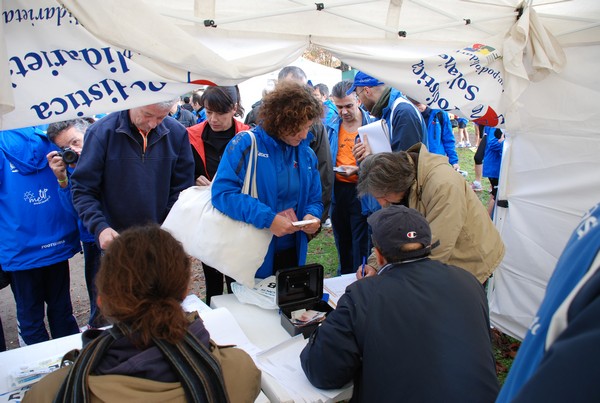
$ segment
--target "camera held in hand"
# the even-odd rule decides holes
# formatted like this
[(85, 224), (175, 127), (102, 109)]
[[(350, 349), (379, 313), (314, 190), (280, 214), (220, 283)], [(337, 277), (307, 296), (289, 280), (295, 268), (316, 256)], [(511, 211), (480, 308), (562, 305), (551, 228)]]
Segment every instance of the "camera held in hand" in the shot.
[(60, 156), (61, 155), (62, 159), (65, 163), (65, 164), (69, 165), (73, 164), (77, 162), (79, 157), (78, 153), (73, 150), (69, 147), (67, 147), (57, 152)]

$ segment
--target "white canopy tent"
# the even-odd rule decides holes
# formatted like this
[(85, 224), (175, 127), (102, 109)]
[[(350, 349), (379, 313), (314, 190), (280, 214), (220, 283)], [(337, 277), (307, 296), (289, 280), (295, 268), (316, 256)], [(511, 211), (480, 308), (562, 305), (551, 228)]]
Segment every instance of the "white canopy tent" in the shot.
[(424, 102), (482, 122), (504, 125), (508, 131), (499, 198), (508, 202), (508, 208), (499, 208), (495, 220), (507, 247), (506, 257), (492, 280), (489, 296), (492, 320), (501, 330), (518, 337), (523, 335), (536, 310), (558, 256), (581, 214), (600, 199), (599, 113), (595, 103), (600, 91), (600, 82), (595, 75), (600, 53), (600, 4), (595, 0), (556, 0), (521, 2), (512, 0), (340, 0), (317, 3), (300, 0), (196, 0), (60, 1), (70, 13), (53, 0), (4, 0), (0, 62), (9, 67), (0, 71), (0, 130), (139, 106), (185, 93), (200, 83), (231, 84), (274, 71), (295, 61), (311, 43), (323, 47), (343, 61), (374, 76)]

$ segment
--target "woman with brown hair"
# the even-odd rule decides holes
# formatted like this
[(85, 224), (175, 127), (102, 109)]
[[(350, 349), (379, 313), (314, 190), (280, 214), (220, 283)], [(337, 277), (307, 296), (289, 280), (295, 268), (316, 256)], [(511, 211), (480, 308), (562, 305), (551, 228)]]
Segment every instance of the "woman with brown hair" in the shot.
[[(188, 128), (188, 132), (195, 164), (195, 185), (200, 186), (210, 185), (215, 175), (222, 156), (229, 141), (239, 132), (251, 128), (235, 118), (243, 116), (244, 110), (241, 104), (240, 94), (237, 86), (213, 86), (205, 89), (200, 101), (206, 113), (206, 120), (198, 124)], [(209, 306), (212, 296), (223, 294), (223, 284), (224, 276), (216, 269), (203, 263), (202, 266), (204, 270), (206, 291), (206, 302)], [(225, 277), (228, 293), (232, 293), (231, 284), (234, 280), (226, 275)]]
[[(256, 172), (258, 200), (241, 192), (248, 163), (248, 153), (251, 143), (250, 133), (242, 132), (232, 139), (226, 149), (218, 168), (218, 174), (212, 185), (212, 201), (215, 208), (234, 219), (251, 224), (260, 229), (269, 228), (274, 235), (263, 263), (256, 273), (256, 277), (265, 278), (273, 274), (279, 269), (304, 265), (307, 253), (307, 234), (314, 234), (320, 227), (320, 219), (323, 209), (320, 178), (315, 153), (310, 149), (307, 135), (313, 121), (320, 118), (322, 111), (321, 103), (314, 97), (309, 87), (293, 82), (285, 81), (278, 84), (273, 91), (264, 97), (259, 114), (259, 125), (251, 130), (256, 138), (258, 157)], [(291, 223), (297, 220), (313, 220), (308, 225), (295, 226)], [(245, 245), (239, 245), (241, 251)]]
[(230, 361), (224, 361), (222, 351), (210, 342), (210, 336), (200, 318), (188, 318), (180, 305), (188, 291), (191, 272), (190, 261), (183, 248), (169, 233), (155, 226), (129, 228), (112, 242), (102, 259), (101, 267), (96, 279), (99, 306), (104, 316), (114, 324), (111, 330), (88, 330), (83, 335), (85, 346), (74, 363), (44, 378), (27, 393), (23, 401), (52, 401), (63, 402), (86, 401), (116, 401), (135, 398), (159, 402), (169, 401), (178, 402), (190, 401), (219, 402), (253, 399), (259, 394), (260, 374), (247, 354), (238, 349)]

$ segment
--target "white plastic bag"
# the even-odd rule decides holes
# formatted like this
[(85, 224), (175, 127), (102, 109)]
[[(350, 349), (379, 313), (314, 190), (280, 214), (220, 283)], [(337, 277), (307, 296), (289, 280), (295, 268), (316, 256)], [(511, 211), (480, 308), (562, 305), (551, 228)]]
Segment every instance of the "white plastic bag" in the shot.
[[(178, 240), (182, 243), (185, 250), (188, 254), (213, 267), (222, 273), (251, 288), (254, 287), (254, 275), (263, 262), (273, 235), (268, 228), (259, 229), (253, 225), (233, 219), (214, 208), (211, 201), (211, 186), (193, 186), (181, 192), (179, 197), (161, 227), (168, 231)], [(256, 181), (256, 170), (251, 168), (256, 165), (257, 153), (256, 140), (252, 132), (248, 132), (252, 138), (252, 145), (249, 156), (249, 163), (244, 181), (242, 192), (257, 198)]]
[(273, 275), (261, 281), (251, 288), (245, 286), (245, 285), (235, 282), (231, 286), (234, 294), (239, 302), (256, 305), (264, 309), (278, 309), (276, 302), (276, 277)]

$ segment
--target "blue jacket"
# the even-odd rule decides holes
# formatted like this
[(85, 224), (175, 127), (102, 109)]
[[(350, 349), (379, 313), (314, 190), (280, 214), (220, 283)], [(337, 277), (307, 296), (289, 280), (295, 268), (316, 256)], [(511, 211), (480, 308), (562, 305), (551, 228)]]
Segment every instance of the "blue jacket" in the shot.
[(194, 111), (193, 114), (195, 116), (196, 120), (196, 124), (198, 124), (204, 122), (206, 119), (206, 113), (205, 108), (202, 108), (202, 109), (198, 111)]
[(427, 121), (428, 143), (428, 152), (448, 156), (449, 162), (451, 165), (458, 164), (459, 160), (455, 148), (455, 140), (449, 116), (445, 111), (437, 109), (432, 109), (427, 107), (423, 114), (424, 119)]
[[(330, 147), (330, 151), (332, 156), (332, 161), (335, 166), (337, 156), (339, 143), (338, 139), (339, 135), (339, 129), (342, 123), (342, 119), (338, 114), (335, 119), (330, 122), (328, 126), (326, 126), (327, 129)], [(362, 124), (363, 126), (375, 120), (364, 109), (360, 109), (362, 116)]]
[[(246, 132), (240, 132), (231, 140), (224, 153), (215, 178), (212, 184), (212, 201), (215, 208), (234, 219), (249, 223), (260, 229), (270, 227), (278, 211), (280, 201), (278, 198), (277, 175), (287, 169), (283, 156), (283, 149), (290, 146), (268, 135), (260, 125), (252, 129), (257, 140), (258, 158), (256, 175), (258, 199), (241, 193), (248, 160), (247, 156), (252, 140)], [(300, 199), (298, 200), (296, 214), (300, 220), (307, 214), (317, 217), (322, 217), (323, 207), (321, 195), (321, 185), (316, 157), (309, 145), (310, 137), (297, 146), (298, 158), (297, 162), (300, 175)], [(263, 264), (257, 271), (256, 277), (265, 278), (273, 274), (274, 242), (273, 238)], [(308, 239), (303, 231), (295, 232), (299, 265), (303, 265), (306, 260)]]
[[(600, 203), (586, 214), (569, 239), (558, 261), (555, 269), (548, 283), (545, 296), (520, 348), (499, 396), (497, 402), (542, 402), (557, 401), (594, 402), (600, 400), (600, 390), (595, 373), (600, 356), (598, 346), (600, 331), (600, 275), (597, 262), (600, 257)], [(558, 309), (568, 299), (563, 311)], [(584, 278), (589, 272), (590, 278)]]
[[(382, 111), (382, 118), (387, 122), (391, 137), (391, 147), (393, 152), (407, 150), (413, 145), (421, 142), (427, 146), (427, 130), (423, 119), (420, 113), (412, 103), (404, 98), (401, 92), (393, 88), (391, 88), (388, 104)], [(391, 119), (393, 104), (399, 98), (403, 98), (402, 100), (393, 111), (393, 115)]]
[(483, 169), (482, 173), (483, 177), (492, 178), (499, 178), (500, 174), (500, 170), (503, 148), (503, 142), (499, 142), (494, 133), (497, 129), (493, 127), (486, 127), (485, 131), (487, 135), (486, 148), (485, 148)]
[(324, 103), (323, 107), (325, 111), (324, 110), (325, 115), (322, 119), (322, 122), (328, 131), (330, 125), (334, 124), (337, 119), (339, 115), (337, 108), (331, 99), (327, 99)]
[(60, 204), (55, 175), (49, 167), (46, 157), (47, 153), (56, 149), (39, 128), (30, 127), (21, 129), (0, 132), (0, 264), (5, 271), (16, 271), (32, 269), (51, 265), (69, 259), (80, 250), (79, 236), (75, 219), (64, 211)]
[[(334, 166), (336, 162), (339, 144), (339, 129), (342, 123), (342, 118), (338, 115), (327, 127), (331, 154)], [(377, 201), (371, 195), (366, 195), (361, 198), (362, 214), (367, 215), (372, 212), (377, 211), (380, 207)], [(362, 124), (363, 126), (375, 120), (367, 111), (360, 109), (362, 116)], [(334, 198), (333, 191), (331, 196), (333, 201)]]
[(64, 189), (57, 185), (58, 190), (58, 194), (61, 204), (66, 212), (76, 219), (79, 231), (81, 241), (86, 243), (95, 241), (94, 235), (89, 232), (85, 227), (82, 221), (76, 211), (73, 205), (72, 201), (71, 186), (70, 180), (68, 184)]
[(154, 129), (149, 133), (146, 153), (140, 143), (141, 134), (132, 132), (128, 111), (114, 112), (88, 127), (82, 152), (72, 177), (72, 187), (73, 203), (86, 228), (98, 238), (99, 233), (110, 226), (118, 232), (135, 225), (143, 225), (150, 222), (162, 223), (181, 192), (194, 184), (194, 163), (188, 136), (186, 129), (174, 119), (166, 118)]

